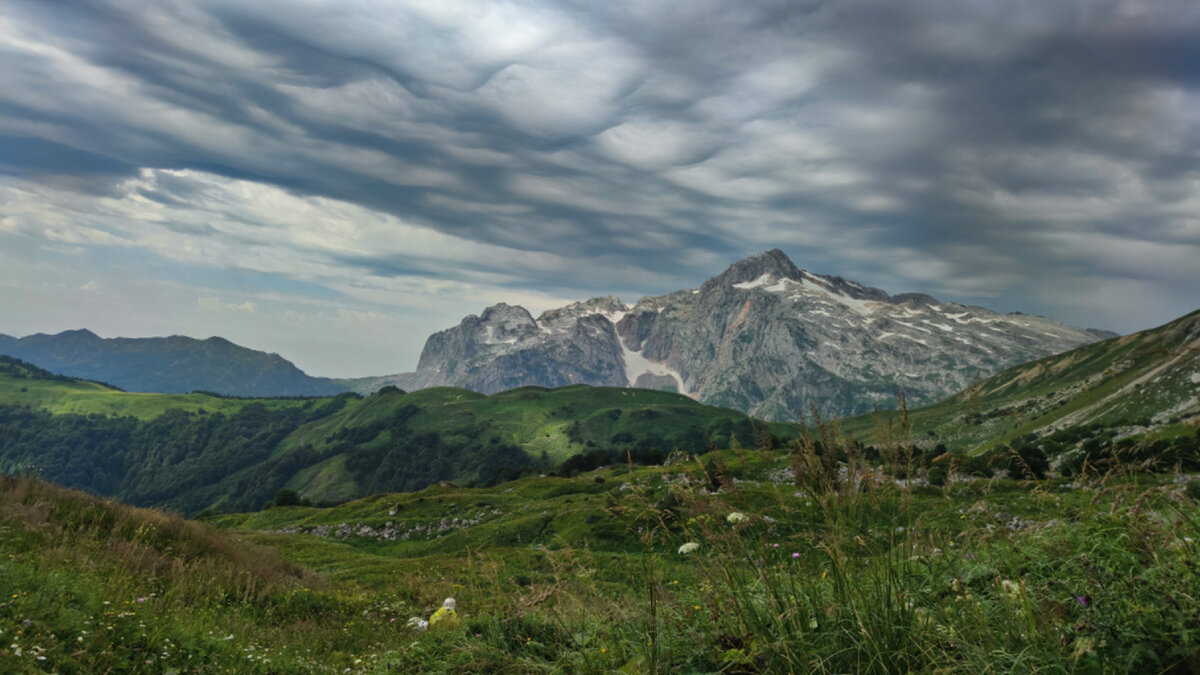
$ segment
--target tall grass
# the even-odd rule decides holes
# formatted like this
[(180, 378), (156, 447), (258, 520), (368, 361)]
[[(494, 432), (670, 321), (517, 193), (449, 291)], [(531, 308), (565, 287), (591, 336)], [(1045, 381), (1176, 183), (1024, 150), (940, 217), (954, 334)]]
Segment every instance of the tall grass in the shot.
[[(615, 466), (573, 479), (542, 479), (492, 490), (439, 492), (402, 510), (437, 509), (440, 498), (496, 503), (505, 514), (478, 526), (492, 532), (550, 521), (538, 513), (577, 506), (585, 499), (601, 502), (628, 536), (621, 542), (541, 536), (531, 529), (502, 545), (449, 548), (364, 546), (302, 534), (246, 533), (260, 544), (169, 515), (135, 509), (28, 480), (0, 479), (0, 656), (18, 672), (376, 672), (650, 673), (665, 672), (1185, 672), (1200, 667), (1200, 590), (1194, 561), (1200, 536), (1200, 490), (1170, 477), (1136, 478), (1133, 467), (1086, 470), (1072, 481), (950, 480), (940, 488), (923, 482), (924, 466), (908, 455), (902, 427), (877, 464), (864, 459), (835, 420), (814, 419), (809, 431), (790, 447), (724, 451), (664, 467)], [(460, 623), (419, 634), (403, 627), (408, 616), (426, 615), (448, 595), (459, 599)], [(345, 507), (387, 512), (386, 500)], [(272, 510), (274, 528), (288, 512)]]

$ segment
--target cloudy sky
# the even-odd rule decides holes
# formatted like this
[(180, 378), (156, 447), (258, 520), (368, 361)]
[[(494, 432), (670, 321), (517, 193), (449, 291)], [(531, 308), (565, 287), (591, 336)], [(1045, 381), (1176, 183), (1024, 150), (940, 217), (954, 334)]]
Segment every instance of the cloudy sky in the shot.
[(745, 0), (460, 2), (456, 0), (85, 0), (0, 0), (0, 333), (16, 335), (86, 327), (104, 336), (221, 335), (250, 347), (280, 353), (313, 375), (354, 376), (410, 370), (427, 335), (502, 300), (538, 311), (597, 295), (617, 294), (627, 301), (697, 285), (744, 256), (777, 246), (809, 271), (844, 276), (894, 293), (915, 291), (1004, 311), (1038, 313), (1082, 326), (1129, 332), (1161, 324), (1200, 305), (1200, 3), (1076, 1), (749, 2)]

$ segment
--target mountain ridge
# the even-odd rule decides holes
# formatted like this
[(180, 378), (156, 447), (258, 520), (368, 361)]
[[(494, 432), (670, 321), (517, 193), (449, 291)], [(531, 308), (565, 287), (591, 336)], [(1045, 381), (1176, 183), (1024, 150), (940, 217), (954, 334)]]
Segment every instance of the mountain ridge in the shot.
[(696, 288), (642, 298), (631, 307), (613, 296), (599, 297), (544, 312), (536, 319), (522, 307), (500, 303), (428, 338), (416, 371), (347, 383), (362, 394), (389, 383), (408, 390), (432, 386), (458, 386), (489, 394), (519, 385), (564, 386), (575, 383), (672, 389), (706, 403), (734, 408), (769, 420), (792, 420), (814, 402), (827, 414), (848, 415), (891, 404), (898, 386), (905, 388), (914, 404), (931, 403), (1003, 368), (1116, 335), (1108, 331), (1074, 328), (1044, 317), (1018, 313), (1002, 314), (981, 307), (941, 301), (924, 293), (889, 293), (842, 277), (817, 274), (799, 268), (778, 248), (737, 261)]
[(39, 367), (62, 375), (106, 382), (131, 392), (182, 393), (199, 390), (234, 396), (318, 396), (333, 395), (346, 391), (347, 387), (335, 380), (309, 376), (280, 355), (242, 347), (220, 336), (199, 339), (178, 335), (144, 338), (102, 338), (87, 329), (75, 329), (54, 334), (38, 333), (20, 338), (0, 334), (0, 353), (24, 360)]

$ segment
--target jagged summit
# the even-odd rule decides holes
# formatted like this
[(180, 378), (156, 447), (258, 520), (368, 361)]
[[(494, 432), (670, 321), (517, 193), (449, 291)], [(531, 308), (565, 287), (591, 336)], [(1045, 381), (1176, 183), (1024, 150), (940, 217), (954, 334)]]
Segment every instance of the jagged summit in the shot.
[(707, 281), (701, 288), (702, 292), (707, 284), (732, 284), (749, 282), (766, 275), (776, 278), (784, 278), (797, 280), (802, 277), (803, 271), (797, 268), (784, 252), (779, 249), (771, 249), (736, 262), (732, 264), (724, 273)]

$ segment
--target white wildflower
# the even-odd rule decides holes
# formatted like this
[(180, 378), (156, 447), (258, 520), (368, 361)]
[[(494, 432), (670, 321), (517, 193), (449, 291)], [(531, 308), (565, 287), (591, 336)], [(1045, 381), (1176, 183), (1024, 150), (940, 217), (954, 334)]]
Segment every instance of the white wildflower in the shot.
[(700, 545), (696, 542), (687, 542), (678, 547), (678, 554), (682, 555), (686, 555), (698, 549)]

